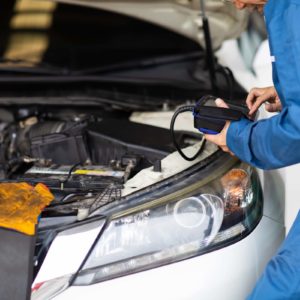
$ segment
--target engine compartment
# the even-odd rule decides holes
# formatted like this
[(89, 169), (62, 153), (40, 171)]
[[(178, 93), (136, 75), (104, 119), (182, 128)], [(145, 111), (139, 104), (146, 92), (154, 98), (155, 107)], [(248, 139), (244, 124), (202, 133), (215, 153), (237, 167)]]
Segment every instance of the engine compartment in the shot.
[[(39, 218), (35, 243), (34, 256), (34, 278), (39, 270), (50, 246), (58, 230), (84, 220), (101, 207), (121, 199), (121, 192), (125, 183), (143, 169), (154, 165), (156, 171), (160, 172), (160, 161), (171, 153), (175, 151), (168, 129), (135, 123), (130, 121), (128, 112), (108, 109), (107, 110), (84, 107), (71, 108), (67, 107), (41, 106), (6, 107), (0, 108), (0, 182), (24, 182), (34, 185), (42, 183), (49, 187), (55, 198), (50, 205), (45, 208)], [(197, 142), (201, 139), (200, 135), (182, 131), (177, 131), (177, 138), (181, 146), (185, 147)]]
[[(126, 114), (106, 113), (102, 111), (76, 110), (48, 108), (47, 109), (29, 106), (10, 110), (0, 110), (0, 138), (1, 142), (0, 151), (0, 180), (5, 181), (24, 181), (33, 184), (39, 182), (45, 183), (53, 192), (63, 191), (63, 194), (77, 192), (96, 192), (103, 191), (109, 185), (115, 185), (120, 186), (139, 171), (152, 165), (159, 167), (160, 160), (176, 150), (171, 141), (169, 130), (162, 128), (131, 122)], [(178, 131), (176, 137), (183, 148), (201, 140), (201, 136), (193, 133)], [(58, 196), (55, 201), (61, 202), (64, 196)]]

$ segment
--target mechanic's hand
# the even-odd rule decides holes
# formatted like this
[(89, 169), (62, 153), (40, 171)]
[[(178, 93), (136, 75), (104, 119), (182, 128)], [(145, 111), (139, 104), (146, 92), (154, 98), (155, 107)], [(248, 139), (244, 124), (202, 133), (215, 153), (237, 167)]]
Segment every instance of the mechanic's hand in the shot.
[(252, 88), (246, 100), (246, 103), (250, 111), (249, 112), (249, 116), (253, 118), (255, 114), (259, 108), (263, 103), (267, 103), (265, 105), (265, 109), (269, 112), (277, 112), (281, 111), (282, 108), (280, 100), (276, 91), (274, 87), (272, 86), (273, 87), (259, 88)]
[[(212, 135), (206, 134), (205, 137), (206, 140), (216, 144), (218, 146), (225, 152), (227, 152), (231, 154), (232, 155), (234, 155), (229, 149), (226, 142), (226, 138), (228, 129), (230, 125), (230, 123), (231, 122), (227, 121), (223, 129), (220, 133), (216, 135)], [(223, 100), (218, 98), (218, 99), (215, 100), (216, 105), (219, 107), (228, 108), (228, 106)]]
[(264, 5), (266, 4), (267, 0), (234, 0), (232, 1), (236, 8), (241, 10), (245, 8), (251, 9), (249, 10), (252, 11), (256, 9), (261, 13), (263, 12)]

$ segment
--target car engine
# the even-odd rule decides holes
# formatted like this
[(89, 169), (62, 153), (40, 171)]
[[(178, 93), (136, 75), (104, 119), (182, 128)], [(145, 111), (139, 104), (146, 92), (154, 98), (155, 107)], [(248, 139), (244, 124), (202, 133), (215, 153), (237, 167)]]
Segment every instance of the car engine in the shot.
[[(125, 116), (105, 115), (89, 111), (85, 113), (60, 109), (59, 112), (50, 109), (46, 111), (37, 107), (26, 107), (10, 111), (0, 110), (0, 118), (4, 121), (0, 122), (0, 176), (2, 181), (23, 181), (33, 184), (40, 182), (45, 183), (52, 191), (57, 192), (55, 201), (59, 203), (72, 193), (101, 193), (109, 189), (109, 193), (115, 194), (115, 198), (119, 196), (122, 184), (142, 169), (154, 165), (156, 169), (160, 171), (160, 160), (175, 150), (168, 130), (148, 125), (131, 122)], [(201, 137), (191, 133), (177, 131), (177, 139), (182, 147), (198, 141)]]

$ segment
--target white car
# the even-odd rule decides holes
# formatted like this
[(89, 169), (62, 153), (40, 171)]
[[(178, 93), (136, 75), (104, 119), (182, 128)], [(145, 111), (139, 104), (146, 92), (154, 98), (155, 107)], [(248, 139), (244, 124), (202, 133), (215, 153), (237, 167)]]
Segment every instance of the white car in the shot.
[[(9, 16), (3, 35), (2, 63), (0, 67), (0, 128), (3, 142), (1, 147), (1, 175), (3, 180), (17, 182), (24, 181), (33, 185), (39, 182), (47, 184), (56, 199), (44, 210), (39, 219), (33, 253), (28, 251), (28, 276), (21, 276), (11, 270), (0, 271), (3, 299), (22, 299), (31, 297), (27, 291), (20, 291), (12, 285), (14, 276), (32, 286), (31, 299), (156, 299), (187, 300), (246, 299), (266, 264), (278, 248), (284, 237), (285, 231), (282, 215), (273, 213), (280, 210), (280, 206), (269, 194), (267, 198), (256, 170), (208, 143), (204, 144), (201, 134), (193, 128), (192, 113), (181, 116), (175, 136), (186, 155), (193, 156), (202, 146), (202, 150), (192, 162), (183, 159), (172, 143), (168, 127), (174, 110), (180, 105), (195, 103), (201, 96), (213, 93), (241, 106), (246, 94), (246, 90), (232, 78), (231, 71), (218, 63), (211, 52), (204, 52), (203, 47), (219, 48), (225, 39), (237, 37), (247, 23), (247, 15), (237, 13), (232, 6), (216, 1), (207, 1), (207, 15), (197, 1), (86, 0), (44, 1), (28, 1), (22, 0), (8, 6), (5, 16)], [(211, 39), (201, 26), (207, 16), (211, 26)]]

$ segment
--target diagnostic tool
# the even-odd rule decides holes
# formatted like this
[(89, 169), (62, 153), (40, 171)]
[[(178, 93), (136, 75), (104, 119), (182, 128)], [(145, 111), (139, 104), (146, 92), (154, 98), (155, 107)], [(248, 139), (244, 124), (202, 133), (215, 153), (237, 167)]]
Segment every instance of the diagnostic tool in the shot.
[(217, 134), (221, 132), (225, 125), (227, 121), (238, 121), (243, 118), (248, 118), (248, 113), (249, 111), (247, 107), (228, 103), (229, 108), (225, 108), (217, 107), (215, 103), (216, 97), (208, 95), (202, 97), (197, 103), (196, 105), (190, 106), (184, 106), (177, 109), (172, 118), (170, 128), (171, 135), (175, 146), (181, 156), (186, 160), (191, 161), (195, 160), (200, 153), (201, 153), (205, 143), (205, 139), (200, 148), (196, 154), (192, 157), (188, 157), (183, 153), (178, 144), (175, 137), (175, 129), (174, 131), (175, 122), (179, 114), (186, 112), (190, 112), (193, 113), (194, 121), (194, 127), (204, 134)]
[(203, 96), (195, 106), (193, 110), (194, 120), (194, 127), (204, 134), (217, 134), (221, 132), (225, 125), (226, 121), (238, 121), (242, 118), (248, 118), (248, 108), (231, 104), (228, 104), (229, 108), (225, 108), (217, 107), (215, 103), (216, 97), (212, 96)]

